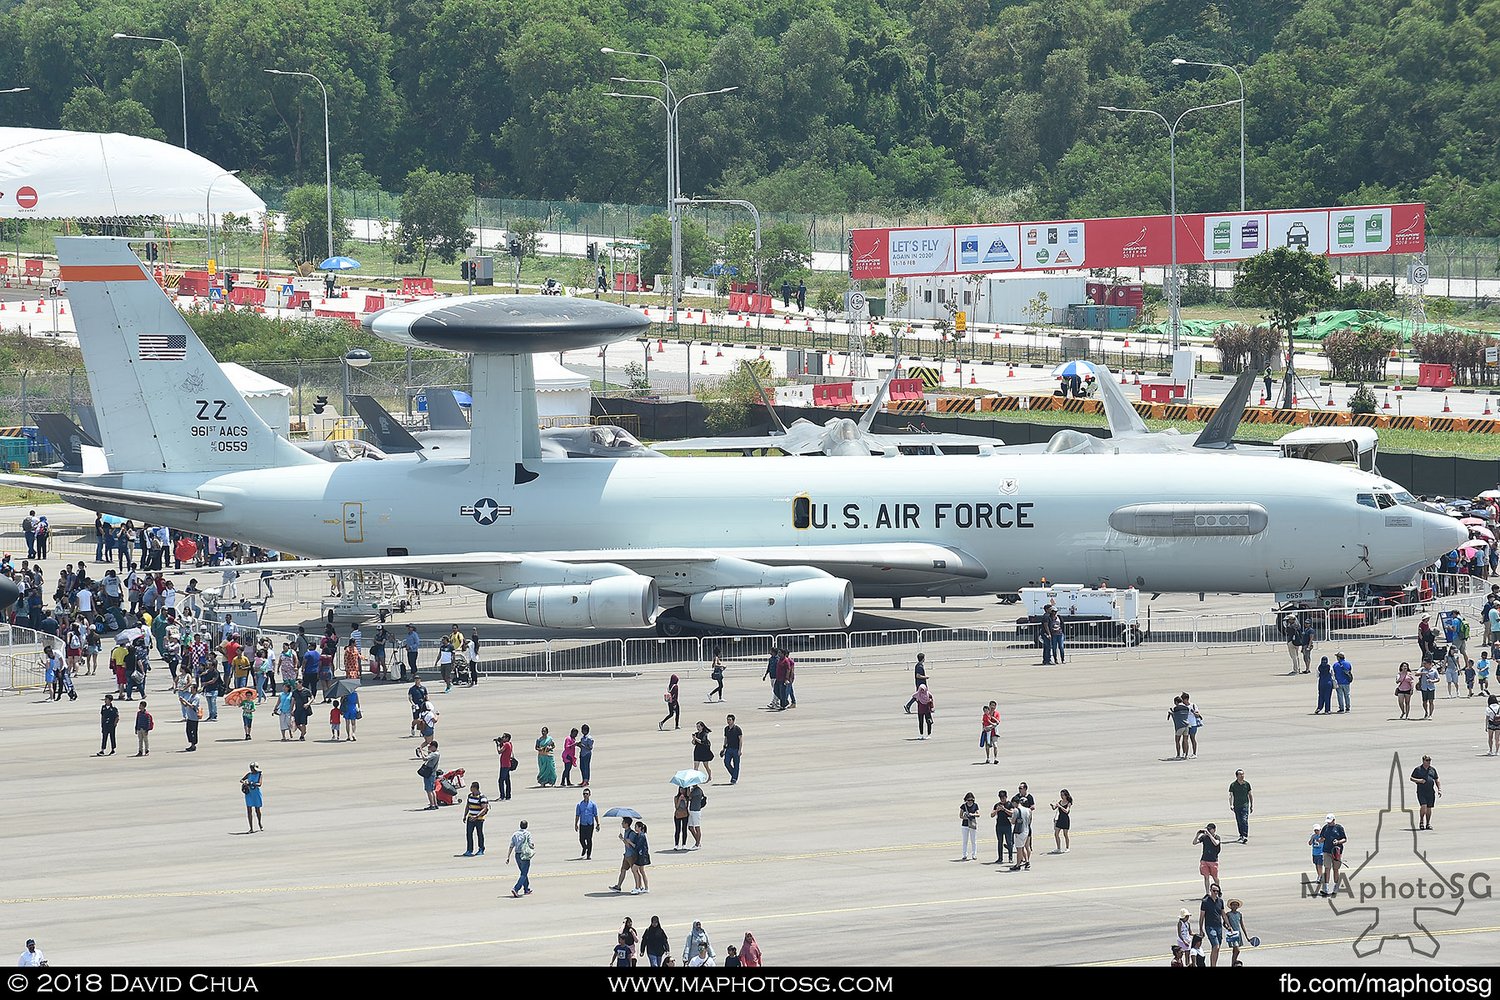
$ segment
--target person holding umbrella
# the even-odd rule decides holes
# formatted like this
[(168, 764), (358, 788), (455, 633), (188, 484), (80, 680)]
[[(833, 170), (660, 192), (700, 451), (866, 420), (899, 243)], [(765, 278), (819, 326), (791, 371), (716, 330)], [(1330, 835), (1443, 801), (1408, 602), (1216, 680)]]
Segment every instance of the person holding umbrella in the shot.
[(621, 868), (615, 884), (609, 888), (616, 892), (622, 892), (623, 878), (633, 868), (635, 861), (636, 845), (633, 821), (640, 818), (640, 814), (632, 809), (621, 807), (613, 807), (605, 813), (606, 817), (621, 817), (622, 825), (619, 837), (624, 847), (624, 851)]
[(262, 807), (263, 803), (262, 794), (263, 775), (258, 764), (252, 761), (249, 766), (249, 771), (241, 780), (241, 790), (245, 799), (247, 822), (250, 828), (247, 832), (253, 834), (258, 826), (263, 833)]

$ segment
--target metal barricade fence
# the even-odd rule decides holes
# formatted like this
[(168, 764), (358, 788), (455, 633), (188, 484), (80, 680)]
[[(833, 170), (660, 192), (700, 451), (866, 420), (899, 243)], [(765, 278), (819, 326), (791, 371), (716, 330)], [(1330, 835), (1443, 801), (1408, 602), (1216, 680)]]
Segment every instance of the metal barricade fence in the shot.
[(477, 673), (486, 676), (517, 674), (535, 675), (552, 671), (550, 641), (543, 639), (525, 640), (498, 640), (480, 641)]
[[(786, 649), (798, 667), (804, 669), (813, 668), (824, 670), (831, 668), (836, 672), (848, 661), (852, 633), (837, 632), (833, 633), (785, 633), (774, 636), (772, 644), (775, 648)], [(769, 650), (761, 665), (763, 672), (769, 659)]]
[[(617, 673), (626, 670), (625, 651), (625, 639), (555, 639), (547, 641), (548, 671), (554, 673), (577, 672), (602, 672)], [(493, 641), (487, 640), (481, 645), (481, 656), (485, 655)]]
[(38, 656), (33, 651), (24, 653), (0, 653), (0, 677), (4, 677), (4, 685), (0, 689), (0, 693), (18, 693), (23, 691), (41, 689), (45, 682), (45, 672)]
[(628, 639), (624, 641), (624, 658), (626, 666), (632, 668), (648, 667), (667, 668), (678, 674), (688, 674), (697, 669), (705, 666), (702, 655), (702, 640), (696, 637), (684, 637), (674, 638), (660, 637), (656, 638)]
[(939, 645), (943, 647), (942, 654), (945, 659), (961, 659), (988, 660), (992, 655), (992, 627), (937, 628), (924, 629), (919, 632), (919, 641), (923, 646)]
[(848, 633), (848, 652), (846, 659), (849, 666), (861, 668), (892, 665), (912, 665), (920, 648), (920, 631), (913, 629)]
[[(1275, 629), (1267, 627), (1267, 615), (1262, 613), (1200, 615), (1193, 618), (1193, 633), (1192, 644), (1201, 647), (1254, 644), (1266, 644), (1269, 636), (1279, 640), (1280, 636)], [(1314, 623), (1315, 639), (1319, 631), (1319, 626)]]

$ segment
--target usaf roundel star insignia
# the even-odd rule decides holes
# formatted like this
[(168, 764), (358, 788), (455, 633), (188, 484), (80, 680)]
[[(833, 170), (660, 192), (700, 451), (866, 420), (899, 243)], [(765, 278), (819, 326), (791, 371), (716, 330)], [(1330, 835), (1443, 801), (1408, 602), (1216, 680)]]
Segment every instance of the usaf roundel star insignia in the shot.
[(492, 498), (487, 497), (479, 499), (472, 505), (460, 506), (460, 515), (471, 517), (480, 525), (489, 525), (494, 523), (499, 517), (512, 515), (512, 508), (508, 506), (501, 506)]

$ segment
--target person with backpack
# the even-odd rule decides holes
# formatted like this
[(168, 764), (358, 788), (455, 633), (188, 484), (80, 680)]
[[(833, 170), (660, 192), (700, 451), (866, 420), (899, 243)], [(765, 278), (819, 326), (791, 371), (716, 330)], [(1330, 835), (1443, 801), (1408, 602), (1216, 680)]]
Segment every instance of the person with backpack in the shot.
[(149, 739), (150, 733), (154, 728), (154, 720), (147, 710), (147, 703), (143, 700), (138, 706), (134, 724), (134, 730), (137, 738), (138, 746), (136, 757), (149, 756)]
[(426, 758), (416, 771), (423, 780), (424, 788), (428, 802), (426, 810), (436, 810), (440, 807), (436, 795), (437, 779), (440, 772), (441, 753), (437, 742), (434, 738), (427, 745), (429, 752)]
[(708, 801), (701, 785), (693, 785), (689, 793), (689, 804), (688, 829), (694, 838), (694, 842), (690, 850), (698, 850), (701, 846), (701, 814)]
[(528, 828), (528, 823), (524, 819), (519, 822), (519, 828), (512, 836), (507, 852), (506, 864), (510, 863), (512, 856), (514, 856), (519, 870), (519, 876), (511, 891), (512, 898), (519, 898), (522, 894), (529, 895), (533, 892), (529, 880), (529, 869), (535, 853), (535, 846)]
[(1349, 712), (1351, 707), (1350, 694), (1350, 687), (1353, 677), (1352, 663), (1346, 659), (1343, 652), (1338, 652), (1332, 666), (1338, 705), (1338, 714)]

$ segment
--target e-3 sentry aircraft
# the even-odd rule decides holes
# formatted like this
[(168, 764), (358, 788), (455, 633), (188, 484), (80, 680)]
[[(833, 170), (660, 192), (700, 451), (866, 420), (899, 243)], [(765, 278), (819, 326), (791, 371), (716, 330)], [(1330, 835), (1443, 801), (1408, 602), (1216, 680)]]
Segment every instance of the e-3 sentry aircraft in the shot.
[[(1400, 488), (1371, 474), (1315, 463), (1267, 463), (1215, 457), (1068, 455), (984, 457), (692, 459), (657, 461), (541, 457), (530, 353), (584, 348), (637, 336), (647, 322), (632, 310), (595, 300), (537, 296), (454, 297), (395, 306), (366, 319), (373, 333), (398, 344), (472, 353), (476, 420), (468, 461), (327, 463), (273, 434), (244, 401), (123, 239), (78, 237), (57, 240), (111, 473), (63, 477), (48, 486), (77, 504), (193, 531), (233, 537), (312, 558), (308, 569), (376, 569), (441, 580), (483, 591), (492, 618), (549, 627), (637, 627), (653, 623), (665, 604), (676, 622), (759, 630), (841, 628), (850, 622), (853, 598), (1000, 593), (1037, 578), (1126, 581), (1149, 590), (1264, 592), (1328, 587), (1410, 573), (1466, 540), (1468, 530), (1449, 518), (1399, 502)], [(1383, 509), (1360, 502), (1363, 494), (1397, 498)]]

